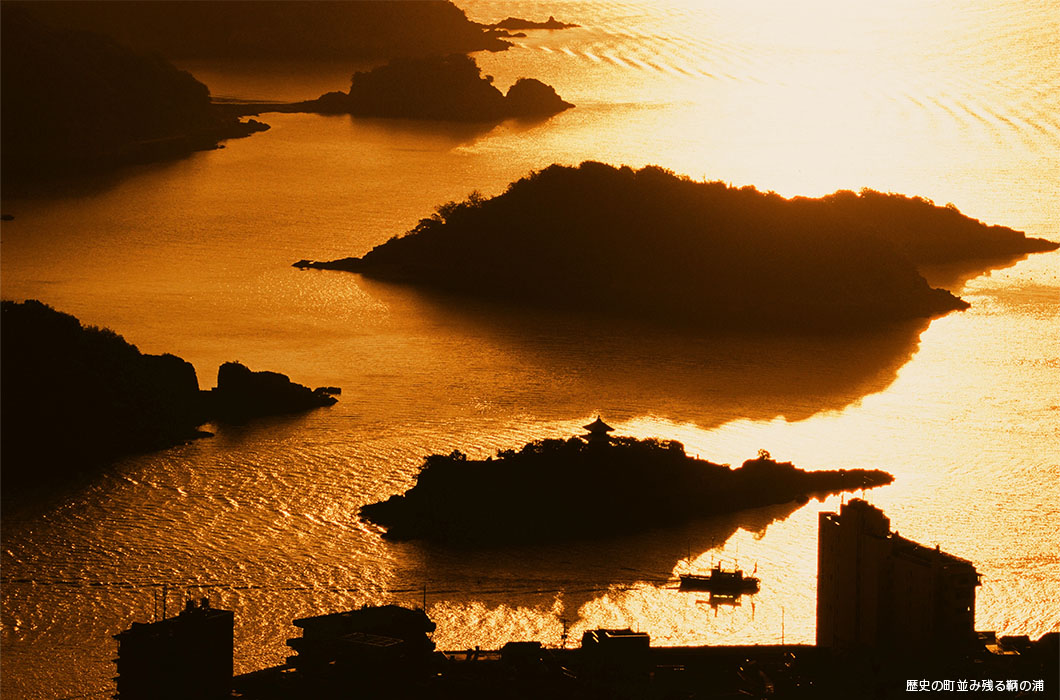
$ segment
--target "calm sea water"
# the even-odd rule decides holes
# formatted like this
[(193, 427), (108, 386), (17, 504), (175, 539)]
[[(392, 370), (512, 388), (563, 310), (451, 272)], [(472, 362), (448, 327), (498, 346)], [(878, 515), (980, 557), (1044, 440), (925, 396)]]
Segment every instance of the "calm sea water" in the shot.
[[(485, 304), (459, 303), (341, 273), (299, 272), (290, 262), (359, 254), (412, 226), (439, 204), (477, 190), (491, 195), (534, 168), (589, 159), (634, 165), (657, 163), (681, 173), (795, 195), (870, 187), (951, 202), (971, 216), (1060, 240), (1060, 13), (1054, 3), (975, 1), (740, 3), (642, 2), (466, 3), (472, 19), (554, 15), (583, 27), (560, 32), (532, 32), (511, 51), (478, 58), (502, 88), (524, 75), (542, 78), (578, 107), (542, 123), (508, 122), (492, 128), (302, 115), (268, 115), (272, 130), (214, 151), (3, 202), (2, 288), (4, 298), (38, 298), (89, 323), (113, 327), (146, 352), (175, 352), (194, 363), (205, 388), (226, 359), (286, 372), (299, 382), (343, 386), (340, 404), (306, 415), (220, 429), (212, 439), (124, 461), (100, 475), (4, 513), (2, 554), (2, 694), (6, 699), (110, 694), (116, 631), (153, 616), (158, 585), (169, 585), (171, 610), (188, 591), (236, 611), (236, 667), (243, 672), (283, 661), (292, 618), (378, 602), (427, 602), (442, 649), (534, 638), (554, 644), (597, 626), (632, 626), (662, 644), (813, 642), (817, 512), (840, 501), (777, 508), (599, 543), (470, 552), (384, 541), (355, 517), (358, 506), (408, 488), (424, 455), (458, 449), (478, 457), (540, 437), (571, 434), (598, 413), (624, 434), (681, 439), (693, 454), (737, 464), (762, 448), (806, 468), (880, 467), (897, 475), (894, 485), (867, 493), (902, 534), (972, 560), (985, 577), (977, 601), (977, 628), (1036, 637), (1060, 625), (1060, 254), (1039, 255), (992, 272), (932, 271), (973, 305), (967, 312), (861, 337), (775, 340), (729, 335), (682, 337), (575, 318), (514, 318)], [(221, 97), (301, 99), (344, 87), (353, 66), (189, 65)], [(672, 588), (675, 573), (720, 559), (758, 568), (763, 592), (738, 607), (713, 608)]]

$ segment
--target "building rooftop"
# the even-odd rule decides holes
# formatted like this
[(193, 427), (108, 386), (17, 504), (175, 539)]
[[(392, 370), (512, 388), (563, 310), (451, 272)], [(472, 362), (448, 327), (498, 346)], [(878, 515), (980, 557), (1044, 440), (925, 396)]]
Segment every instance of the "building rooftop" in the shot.
[(599, 414), (596, 419), (591, 423), (582, 427), (591, 434), (605, 434), (614, 431), (614, 428), (603, 422)]
[(233, 612), (210, 607), (208, 599), (204, 598), (197, 604), (192, 600), (188, 600), (185, 607), (178, 615), (149, 623), (133, 622), (130, 628), (112, 636), (119, 641), (171, 635), (190, 624), (235, 617)]

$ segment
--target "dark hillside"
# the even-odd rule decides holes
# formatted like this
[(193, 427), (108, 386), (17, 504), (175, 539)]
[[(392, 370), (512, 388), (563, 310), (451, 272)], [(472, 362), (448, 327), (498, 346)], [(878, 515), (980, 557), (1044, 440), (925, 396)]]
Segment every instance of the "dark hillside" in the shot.
[(2, 149), (4, 178), (73, 170), (94, 170), (118, 164), (151, 160), (215, 146), (220, 139), (244, 135), (263, 127), (259, 124), (242, 124), (232, 117), (224, 117), (212, 107), (208, 88), (185, 71), (181, 71), (158, 56), (138, 54), (99, 34), (51, 28), (20, 9), (4, 7), (2, 27), (2, 78)]
[(30, 8), (36, 15), (58, 26), (103, 33), (136, 50), (156, 52), (171, 60), (190, 59), (373, 59), (471, 52), (481, 50), (503, 50), (511, 46), (492, 31), (469, 21), (463, 11), (450, 2), (436, 0), (153, 0), (63, 0), (52, 2), (20, 2), (11, 4)]
[(35, 301), (16, 303), (5, 301), (2, 306), (2, 354), (0, 358), (2, 373), (2, 455), (4, 488), (74, 473), (117, 456), (171, 445), (198, 435), (197, 426), (204, 421), (195, 369), (191, 364), (173, 355), (145, 355), (111, 330), (82, 326), (78, 319)]
[(49, 480), (90, 472), (92, 468), (122, 456), (164, 448), (207, 434), (196, 428), (205, 421), (242, 422), (256, 417), (299, 412), (335, 403), (336, 386), (313, 390), (290, 381), (286, 375), (272, 372), (254, 372), (239, 363), (224, 363), (218, 373), (218, 387), (210, 391), (200, 391), (194, 366), (175, 355), (145, 355), (110, 329), (85, 326), (75, 317), (55, 310), (36, 300), (21, 302), (4, 301), (0, 307), (0, 384), (3, 388), (0, 418), (3, 489), (49, 484)]

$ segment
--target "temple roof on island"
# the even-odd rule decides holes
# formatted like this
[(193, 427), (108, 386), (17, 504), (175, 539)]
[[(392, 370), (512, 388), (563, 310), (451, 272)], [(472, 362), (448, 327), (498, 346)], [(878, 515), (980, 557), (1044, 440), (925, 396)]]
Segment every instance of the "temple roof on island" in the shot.
[(591, 434), (603, 434), (605, 435), (609, 432), (615, 431), (612, 427), (603, 422), (599, 414), (595, 420), (595, 421), (582, 427)]

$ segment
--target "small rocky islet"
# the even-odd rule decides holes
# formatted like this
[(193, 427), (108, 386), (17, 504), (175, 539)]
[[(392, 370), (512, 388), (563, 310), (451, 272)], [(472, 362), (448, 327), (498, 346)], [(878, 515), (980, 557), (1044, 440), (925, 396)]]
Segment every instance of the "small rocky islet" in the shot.
[(460, 451), (427, 457), (412, 488), (381, 502), (364, 505), (359, 511), (362, 520), (386, 528), (386, 537), (397, 540), (417, 539), (456, 545), (527, 543), (627, 534), (748, 509), (889, 484), (894, 478), (885, 471), (862, 469), (805, 472), (789, 462), (777, 462), (765, 451), (736, 469), (686, 455), (683, 444), (670, 440), (610, 437), (611, 428), (598, 418), (582, 436), (534, 441), (517, 450), (506, 450), (482, 460), (470, 459)]
[(40, 20), (61, 28), (85, 30), (111, 37), (140, 54), (158, 54), (172, 61), (227, 61), (236, 60), (364, 62), (384, 60), (399, 56), (419, 56), (507, 50), (514, 44), (503, 40), (503, 33), (469, 20), (464, 10), (448, 0), (421, 0), (396, 2), (392, 0), (263, 0), (168, 2), (86, 2), (82, 0), (4, 0), (5, 22), (9, 6), (29, 11)]

